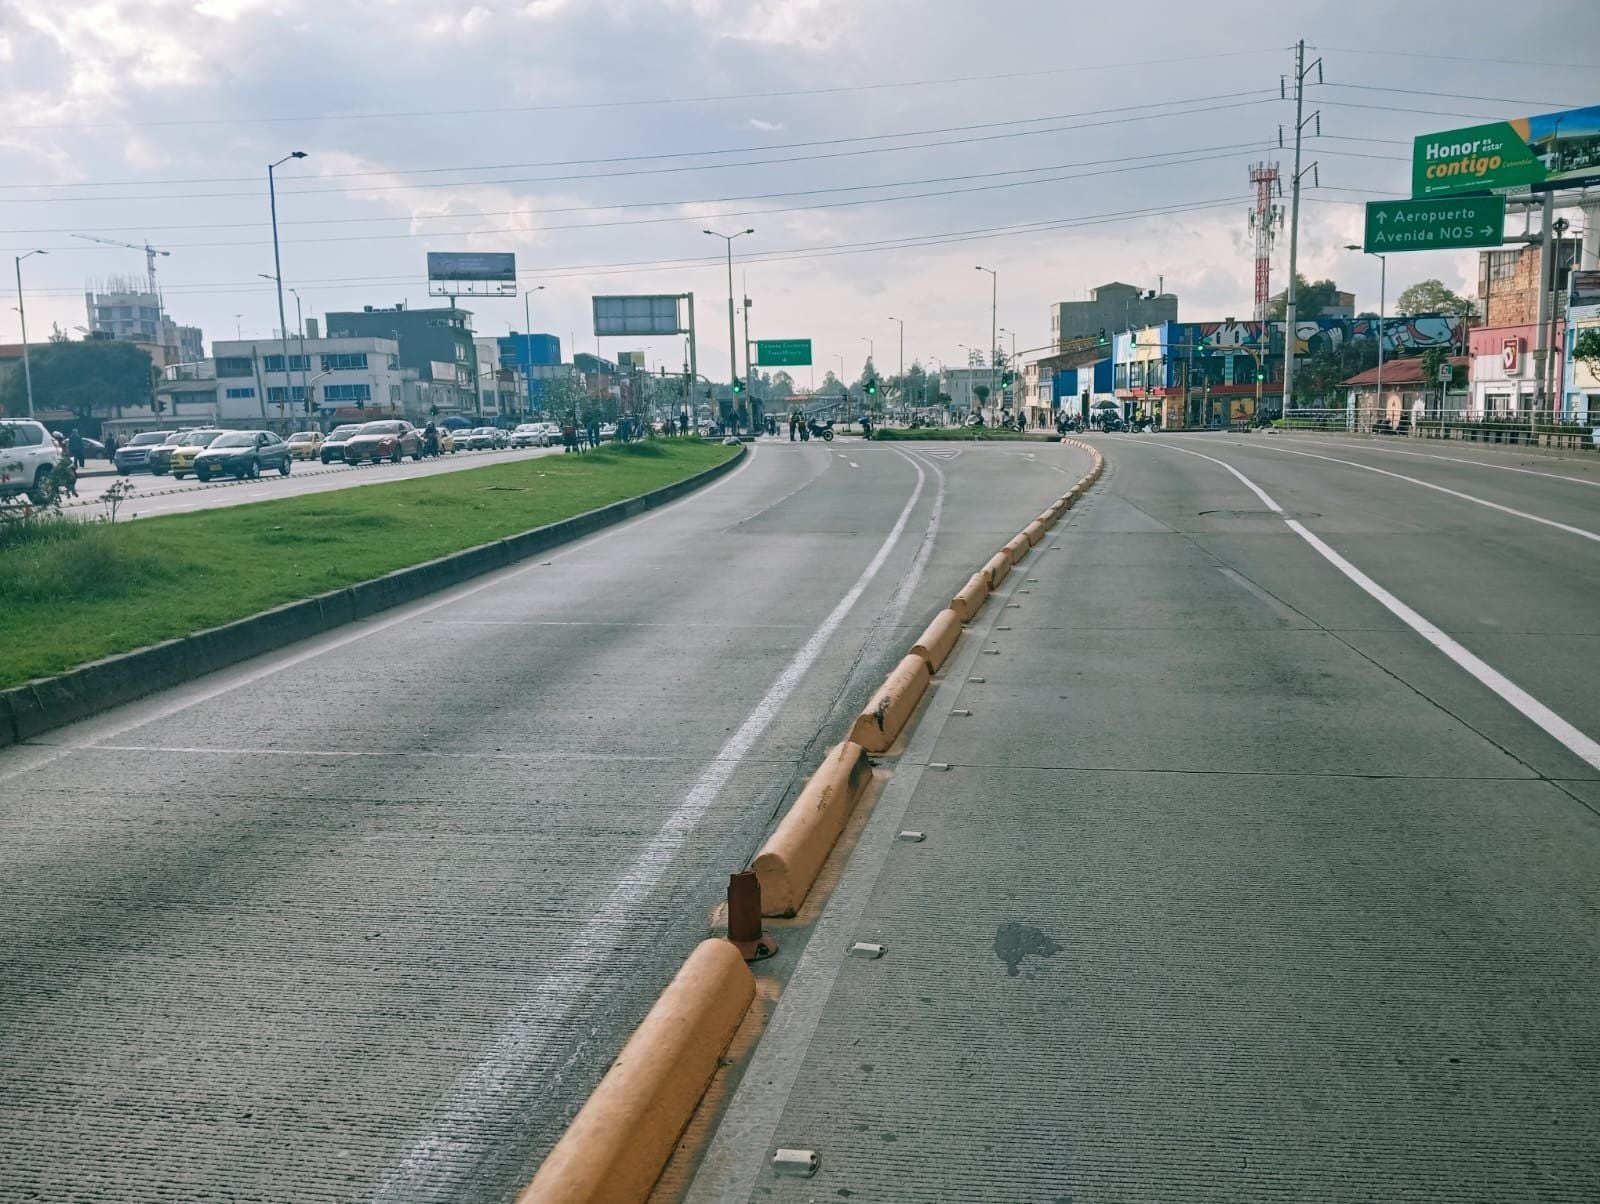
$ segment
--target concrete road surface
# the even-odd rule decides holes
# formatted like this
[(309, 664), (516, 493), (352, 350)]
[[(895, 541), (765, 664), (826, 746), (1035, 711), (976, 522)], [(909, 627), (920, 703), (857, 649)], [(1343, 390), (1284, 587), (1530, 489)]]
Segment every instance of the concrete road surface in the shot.
[[(1187, 1202), (1295, 1201), (1574, 1202), (1600, 1200), (1600, 489), (1592, 462), (1474, 452), (1424, 442), (1167, 435), (1095, 437), (1109, 463), (1102, 482), (990, 604), (943, 674), (808, 944), (784, 946), (794, 970), (699, 1170), (693, 1204), (740, 1200)], [(822, 1165), (813, 1179), (779, 1178), (769, 1163), (777, 1146), (816, 1150)], [(845, 956), (854, 940), (885, 945), (880, 961)]]
[[(147, 699), (0, 756), (0, 1200), (504, 1201), (524, 1182), (708, 924), (710, 910), (818, 756), (956, 585), (1084, 470), (1086, 455), (1058, 445), (918, 446), (760, 444), (745, 466), (686, 500), (521, 567)], [(390, 480), (411, 468), (337, 474)]]
[(533, 456), (564, 453), (560, 447), (549, 449), (527, 449), (463, 452), (420, 461), (404, 460), (400, 464), (324, 465), (319, 462), (296, 461), (288, 478), (272, 470), (256, 481), (225, 479), (202, 483), (191, 476), (179, 481), (168, 475), (132, 474), (124, 478), (113, 475), (88, 477), (79, 482), (78, 498), (64, 503), (65, 514), (96, 520), (106, 514), (104, 494), (120, 479), (133, 490), (117, 511), (118, 520), (166, 515), (442, 474)]

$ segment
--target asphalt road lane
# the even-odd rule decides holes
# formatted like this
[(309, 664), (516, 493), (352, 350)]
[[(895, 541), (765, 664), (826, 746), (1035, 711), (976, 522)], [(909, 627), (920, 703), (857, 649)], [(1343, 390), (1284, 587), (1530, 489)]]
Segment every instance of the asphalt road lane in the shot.
[(132, 495), (121, 503), (117, 519), (152, 517), (437, 475), (540, 455), (565, 454), (561, 448), (465, 452), (419, 461), (356, 466), (297, 461), (288, 477), (270, 471), (257, 481), (221, 480), (205, 483), (189, 478), (179, 481), (168, 475), (132, 474), (124, 479), (116, 476), (94, 477), (79, 482), (79, 499), (66, 501), (63, 509), (68, 515), (96, 519), (106, 514), (104, 494), (119, 479), (132, 485)]
[(895, 446), (762, 444), (747, 465), (690, 499), (501, 575), (145, 700), (0, 756), (0, 1032), (1, 1197), (266, 1200), (505, 1199), (524, 1181), (706, 926), (730, 870), (745, 863), (802, 775), (958, 582), (1082, 471), (1087, 457), (1061, 446)]

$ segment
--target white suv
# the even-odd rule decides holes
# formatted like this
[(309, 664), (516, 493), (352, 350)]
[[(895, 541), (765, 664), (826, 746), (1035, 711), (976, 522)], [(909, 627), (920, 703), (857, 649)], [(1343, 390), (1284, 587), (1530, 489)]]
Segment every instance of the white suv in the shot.
[(9, 496), (26, 491), (37, 501), (41, 502), (48, 496), (51, 478), (59, 455), (56, 444), (42, 424), (31, 420), (0, 420), (0, 473), (0, 496)]

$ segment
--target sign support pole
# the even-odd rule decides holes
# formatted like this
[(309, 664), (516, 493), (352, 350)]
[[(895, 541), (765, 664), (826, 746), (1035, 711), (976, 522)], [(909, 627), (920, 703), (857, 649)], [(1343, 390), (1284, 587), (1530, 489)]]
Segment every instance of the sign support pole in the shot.
[(1547, 371), (1549, 355), (1548, 332), (1551, 307), (1550, 303), (1554, 282), (1554, 259), (1552, 242), (1553, 194), (1545, 191), (1541, 201), (1540, 272), (1540, 284), (1537, 315), (1537, 340), (1535, 352), (1536, 390), (1529, 416), (1530, 436), (1536, 427), (1539, 411), (1545, 406), (1547, 397)]

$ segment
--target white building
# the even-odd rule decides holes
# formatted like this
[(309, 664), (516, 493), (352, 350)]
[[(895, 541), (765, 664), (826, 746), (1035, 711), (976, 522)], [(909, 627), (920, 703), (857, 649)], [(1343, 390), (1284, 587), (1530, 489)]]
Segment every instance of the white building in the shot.
[(153, 349), (152, 357), (158, 368), (172, 363), (196, 361), (204, 357), (203, 336), (199, 327), (180, 326), (166, 315), (161, 297), (142, 279), (111, 278), (96, 289), (85, 293), (85, 302), (91, 337), (100, 336), (135, 342)]
[(396, 339), (367, 337), (301, 338), (290, 336), (287, 365), (280, 339), (219, 340), (214, 343), (212, 362), (216, 383), (215, 420), (234, 426), (243, 421), (258, 421), (278, 426), (303, 424), (309, 413), (325, 426), (337, 416), (369, 415), (373, 418), (404, 413), (405, 392)]
[[(954, 415), (961, 417), (982, 408), (988, 413), (997, 409), (1000, 402), (1000, 372), (991, 367), (944, 368), (939, 375), (939, 390), (951, 398), (949, 405)], [(989, 389), (987, 402), (981, 407), (975, 389), (983, 385)]]

